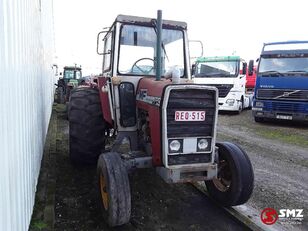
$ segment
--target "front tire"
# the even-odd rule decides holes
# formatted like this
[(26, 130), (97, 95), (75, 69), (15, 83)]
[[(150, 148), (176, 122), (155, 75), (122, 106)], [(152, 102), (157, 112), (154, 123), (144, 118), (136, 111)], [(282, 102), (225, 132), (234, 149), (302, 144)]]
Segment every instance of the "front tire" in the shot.
[(70, 160), (75, 164), (96, 164), (99, 154), (104, 150), (105, 144), (105, 122), (103, 118), (98, 89), (88, 88), (78, 88), (72, 92), (69, 103), (68, 108), (69, 130)]
[(211, 197), (219, 203), (224, 206), (234, 206), (238, 205), (243, 204), (248, 201), (251, 196), (253, 190), (254, 182), (254, 175), (252, 166), (248, 156), (240, 147), (234, 144), (227, 142), (217, 143), (219, 156), (218, 171), (217, 177), (210, 181), (205, 181), (206, 186), (209, 193)]
[(118, 153), (112, 152), (101, 154), (99, 158), (97, 167), (98, 177), (98, 183), (100, 194), (100, 202), (101, 200), (103, 218), (105, 219), (108, 225), (112, 227), (122, 225), (129, 222), (131, 213), (131, 197), (129, 181), (128, 174), (126, 169)]
[(260, 117), (256, 117), (256, 115), (254, 118), (255, 122), (260, 123), (264, 122), (264, 118)]
[(244, 101), (243, 96), (240, 101), (240, 103), (237, 113), (239, 114), (243, 111), (244, 107)]

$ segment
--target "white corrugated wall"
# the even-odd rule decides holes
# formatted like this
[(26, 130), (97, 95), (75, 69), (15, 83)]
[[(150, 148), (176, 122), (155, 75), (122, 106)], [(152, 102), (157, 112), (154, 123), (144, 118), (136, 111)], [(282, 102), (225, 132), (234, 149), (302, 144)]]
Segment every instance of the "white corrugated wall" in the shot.
[(36, 188), (47, 130), (52, 108), (54, 71), (52, 70), (54, 50), (53, 0), (0, 0), (0, 230), (7, 231), (17, 231), (28, 230), (33, 208)]

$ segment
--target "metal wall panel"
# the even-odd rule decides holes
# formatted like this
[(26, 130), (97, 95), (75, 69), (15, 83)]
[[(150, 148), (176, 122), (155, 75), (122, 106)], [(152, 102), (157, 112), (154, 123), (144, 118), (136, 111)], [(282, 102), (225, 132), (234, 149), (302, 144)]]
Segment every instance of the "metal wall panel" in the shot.
[(54, 49), (53, 10), (53, 0), (0, 0), (0, 230), (11, 231), (17, 231), (28, 230), (33, 208), (36, 188), (42, 156), (44, 144), (50, 118), (53, 99), (53, 91), (54, 71), (52, 70)]

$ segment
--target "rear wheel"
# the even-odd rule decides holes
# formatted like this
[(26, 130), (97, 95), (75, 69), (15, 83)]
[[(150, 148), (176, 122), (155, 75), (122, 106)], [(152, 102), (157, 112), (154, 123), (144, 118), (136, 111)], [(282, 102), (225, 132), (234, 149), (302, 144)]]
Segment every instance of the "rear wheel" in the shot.
[(248, 201), (251, 195), (253, 190), (254, 180), (254, 175), (252, 166), (250, 161), (246, 153), (238, 146), (234, 144), (227, 142), (217, 143), (216, 145), (218, 148), (219, 155), (218, 172), (217, 177), (210, 181), (205, 182), (209, 193), (212, 198), (224, 206), (233, 206), (242, 204)]
[(57, 90), (57, 103), (62, 104), (65, 102), (64, 89), (63, 87), (58, 87)]
[(99, 158), (97, 167), (98, 175), (98, 183), (100, 195), (100, 199), (102, 207), (102, 215), (110, 227), (122, 225), (128, 222), (130, 218), (131, 212), (131, 197), (129, 181), (128, 174), (126, 169), (118, 153), (112, 152), (101, 154)]
[(103, 118), (98, 89), (88, 88), (80, 88), (73, 91), (71, 95), (70, 100), (68, 107), (69, 129), (70, 158), (73, 163), (78, 164), (96, 164), (99, 154), (104, 150), (105, 142), (105, 122)]

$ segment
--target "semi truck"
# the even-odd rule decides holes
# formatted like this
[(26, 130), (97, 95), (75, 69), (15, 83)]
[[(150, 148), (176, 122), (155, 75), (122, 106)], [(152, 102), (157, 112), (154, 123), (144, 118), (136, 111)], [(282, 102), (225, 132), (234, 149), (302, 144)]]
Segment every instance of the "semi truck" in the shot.
[(267, 119), (304, 121), (308, 121), (308, 41), (288, 41), (284, 42), (265, 43), (260, 55), (256, 81), (252, 112), (256, 122), (262, 122)]
[(197, 59), (193, 68), (194, 78), (194, 83), (200, 84), (204, 84), (218, 88), (219, 94), (218, 102), (219, 104), (219, 110), (224, 111), (234, 111), (240, 113), (243, 109), (251, 107), (252, 99), (252, 93), (246, 93), (246, 79), (247, 63), (242, 59), (238, 56), (215, 56), (213, 57), (202, 57)]

